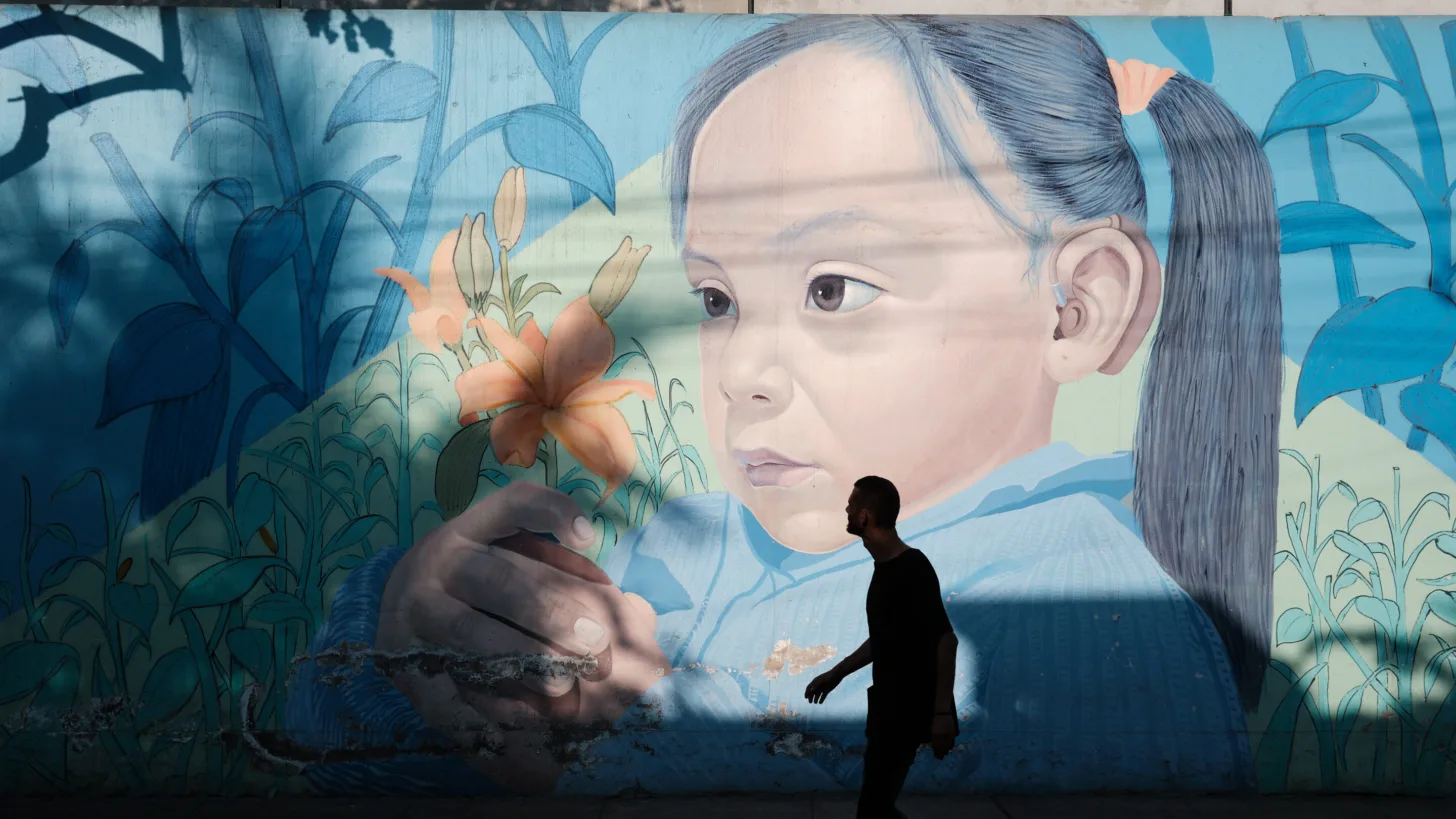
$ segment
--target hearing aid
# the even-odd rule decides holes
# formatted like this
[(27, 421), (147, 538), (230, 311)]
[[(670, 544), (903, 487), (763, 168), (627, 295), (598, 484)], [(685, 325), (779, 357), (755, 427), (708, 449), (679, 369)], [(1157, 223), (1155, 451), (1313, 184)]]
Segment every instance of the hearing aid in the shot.
[[(1160, 302), (1161, 290), (1161, 271), (1156, 255), (1141, 228), (1116, 214), (1096, 222), (1060, 241), (1052, 253), (1052, 292), (1057, 304), (1058, 321), (1053, 333), (1054, 339), (1074, 338), (1088, 326), (1089, 312), (1085, 303), (1072, 292), (1070, 279), (1076, 270), (1066, 271), (1067, 284), (1063, 284), (1061, 261), (1068, 246), (1090, 233), (1103, 228), (1110, 228), (1126, 235), (1133, 243), (1140, 257), (1143, 273), (1142, 282), (1130, 324), (1135, 325), (1149, 324)], [(1099, 368), (1101, 372), (1111, 374), (1120, 371), (1136, 350), (1137, 345), (1124, 338)]]

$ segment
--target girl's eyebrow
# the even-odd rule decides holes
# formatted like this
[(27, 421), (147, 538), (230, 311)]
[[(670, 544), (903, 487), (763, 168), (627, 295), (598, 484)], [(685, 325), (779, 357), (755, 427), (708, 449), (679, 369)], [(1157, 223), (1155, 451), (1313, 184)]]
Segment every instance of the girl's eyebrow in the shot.
[(681, 257), (684, 262), (691, 261), (695, 261), (707, 264), (716, 267), (721, 270), (725, 270), (724, 266), (716, 259), (691, 247), (687, 247), (682, 250)]
[(869, 223), (885, 226), (885, 222), (859, 207), (830, 211), (799, 221), (783, 229), (777, 236), (777, 242), (781, 244), (791, 244), (812, 233), (853, 223)]

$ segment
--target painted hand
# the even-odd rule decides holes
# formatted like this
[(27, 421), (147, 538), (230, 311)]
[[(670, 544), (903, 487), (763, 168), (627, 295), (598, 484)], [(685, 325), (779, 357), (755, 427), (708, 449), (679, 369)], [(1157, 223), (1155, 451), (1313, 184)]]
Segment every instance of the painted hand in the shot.
[(952, 750), (958, 730), (956, 718), (949, 714), (937, 715), (933, 718), (931, 734), (931, 747), (936, 759), (943, 759)]
[[(511, 483), (417, 543), (393, 571), (382, 597), (377, 646), (381, 652), (424, 647), (428, 660), (391, 678), (429, 724), (471, 751), (471, 763), (493, 780), (516, 789), (550, 790), (561, 770), (552, 744), (577, 739), (568, 729), (613, 722), (671, 669), (655, 639), (656, 614), (643, 598), (621, 592), (593, 563), (573, 550), (590, 547), (596, 538), (574, 502), (562, 493), (529, 483)], [(552, 533), (561, 543), (554, 543), (531, 532)]]
[(822, 704), (830, 693), (840, 684), (843, 678), (832, 669), (819, 675), (812, 680), (806, 688), (805, 693), (806, 700), (813, 704)]

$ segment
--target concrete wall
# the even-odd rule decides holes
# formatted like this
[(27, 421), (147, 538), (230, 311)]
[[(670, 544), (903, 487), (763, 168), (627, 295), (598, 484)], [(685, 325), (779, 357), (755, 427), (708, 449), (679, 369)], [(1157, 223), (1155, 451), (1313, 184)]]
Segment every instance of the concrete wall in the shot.
[[(852, 482), (877, 473), (900, 486), (902, 536), (932, 559), (958, 646), (950, 687), (959, 735), (943, 760), (921, 753), (911, 790), (1452, 790), (1456, 780), (1456, 566), (1451, 203), (1456, 19), (967, 21), (949, 32), (901, 22), (906, 37), (934, 37), (979, 104), (923, 106), (906, 73), (918, 65), (894, 49), (817, 46), (775, 62), (760, 50), (793, 31), (879, 45), (885, 29), (851, 18), (191, 9), (54, 8), (0, 7), (0, 388), (0, 606), (0, 792), (397, 794), (854, 789), (861, 771), (870, 670), (849, 674), (823, 704), (804, 690), (863, 644), (870, 559), (845, 526)], [(714, 107), (683, 173), (669, 140), (690, 88), (733, 76), (713, 62), (731, 51), (734, 65), (769, 63)], [(676, 167), (687, 212), (663, 182)]]

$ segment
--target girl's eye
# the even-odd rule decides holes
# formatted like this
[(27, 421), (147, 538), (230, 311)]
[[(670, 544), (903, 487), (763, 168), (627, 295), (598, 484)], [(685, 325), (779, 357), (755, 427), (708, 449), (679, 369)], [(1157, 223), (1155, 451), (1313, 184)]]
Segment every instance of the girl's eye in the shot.
[(704, 310), (709, 319), (725, 317), (735, 313), (736, 309), (730, 297), (722, 290), (712, 287), (703, 287), (697, 291), (701, 299)]
[(837, 275), (821, 275), (810, 282), (805, 306), (809, 309), (827, 312), (850, 312), (866, 306), (875, 300), (883, 291), (879, 288), (857, 280)]

